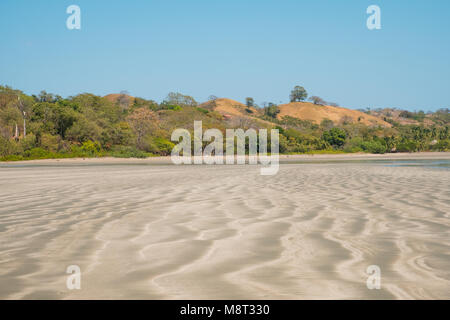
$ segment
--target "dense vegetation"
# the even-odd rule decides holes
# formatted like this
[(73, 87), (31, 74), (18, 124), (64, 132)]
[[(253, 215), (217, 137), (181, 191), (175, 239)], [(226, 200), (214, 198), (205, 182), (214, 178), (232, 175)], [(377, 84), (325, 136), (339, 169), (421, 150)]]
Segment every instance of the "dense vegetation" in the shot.
[[(336, 124), (329, 120), (324, 120), (320, 125), (290, 117), (285, 117), (281, 120), (276, 118), (278, 112), (276, 104), (271, 104), (260, 110), (249, 97), (246, 102), (248, 117), (236, 117), (231, 120), (211, 109), (200, 108), (192, 97), (176, 93), (170, 93), (162, 103), (140, 98), (132, 98), (125, 94), (120, 94), (114, 101), (88, 93), (66, 98), (44, 92), (30, 96), (9, 87), (0, 86), (0, 160), (13, 160), (76, 157), (98, 157), (102, 156), (131, 157), (143, 157), (155, 155), (169, 155), (174, 145), (170, 140), (170, 135), (175, 128), (185, 128), (192, 131), (194, 120), (203, 120), (203, 128), (217, 128), (223, 131), (227, 128), (258, 128), (274, 126), (280, 129), (280, 152), (285, 153), (328, 152), (366, 152), (375, 153), (429, 151), (444, 151), (450, 149), (450, 137), (449, 128), (450, 118), (448, 109), (442, 109), (432, 114), (420, 114), (406, 111), (400, 116), (423, 121), (416, 124), (401, 124), (385, 116), (385, 120), (393, 124), (393, 128), (371, 127), (356, 123), (346, 122)], [(303, 101), (308, 97), (303, 87), (296, 87), (290, 95), (291, 101)], [(311, 100), (318, 104), (325, 103), (321, 98), (313, 96)], [(425, 117), (428, 122), (423, 124)]]

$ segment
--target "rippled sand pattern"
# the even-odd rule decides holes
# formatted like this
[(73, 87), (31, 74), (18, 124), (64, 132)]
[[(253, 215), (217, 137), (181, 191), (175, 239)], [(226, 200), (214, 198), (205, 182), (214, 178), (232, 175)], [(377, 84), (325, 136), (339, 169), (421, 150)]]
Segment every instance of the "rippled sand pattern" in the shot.
[[(0, 299), (111, 299), (334, 299), (450, 299), (450, 171), (410, 167), (391, 167), (371, 163), (283, 164), (276, 176), (259, 176), (259, 168), (250, 166), (158, 166), (154, 165), (14, 166), (0, 168)], [(82, 269), (81, 290), (67, 290), (66, 285), (66, 267), (77, 264)], [(381, 269), (381, 290), (369, 290), (366, 286), (366, 267), (377, 264)]]

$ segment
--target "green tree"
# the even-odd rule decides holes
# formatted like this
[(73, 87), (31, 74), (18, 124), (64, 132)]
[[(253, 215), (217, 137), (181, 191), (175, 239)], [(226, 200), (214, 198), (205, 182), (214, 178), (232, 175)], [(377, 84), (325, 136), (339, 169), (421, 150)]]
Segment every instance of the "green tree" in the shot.
[(59, 134), (64, 140), (66, 132), (72, 125), (77, 119), (77, 115), (74, 109), (70, 106), (59, 103), (39, 102), (41, 103), (36, 103), (33, 107), (33, 113), (32, 120), (41, 122), (44, 131), (53, 134)]
[(247, 97), (246, 100), (246, 104), (247, 108), (255, 107), (254, 106), (254, 99), (250, 97)]
[(163, 105), (177, 105), (182, 107), (186, 106), (190, 107), (194, 107), (198, 104), (193, 97), (179, 93), (172, 92), (167, 95), (167, 96), (164, 102), (163, 101)]
[(37, 98), (38, 101), (41, 102), (55, 102), (57, 100), (55, 96), (54, 95), (43, 90), (44, 91), (41, 91)]
[(346, 133), (343, 129), (339, 128), (333, 128), (328, 131), (323, 132), (323, 140), (324, 140), (331, 145), (335, 147), (340, 147), (344, 145), (345, 143), (346, 137)]
[(307, 91), (301, 86), (295, 86), (290, 95), (290, 102), (304, 101), (307, 97)]
[(276, 104), (270, 103), (269, 103), (267, 107), (264, 108), (264, 112), (266, 116), (268, 116), (272, 118), (276, 118), (277, 116), (280, 112), (279, 108)]
[(68, 140), (75, 141), (82, 143), (91, 140), (96, 141), (100, 138), (101, 130), (96, 123), (87, 119), (83, 116), (79, 116), (72, 126), (68, 129), (66, 133), (66, 137)]

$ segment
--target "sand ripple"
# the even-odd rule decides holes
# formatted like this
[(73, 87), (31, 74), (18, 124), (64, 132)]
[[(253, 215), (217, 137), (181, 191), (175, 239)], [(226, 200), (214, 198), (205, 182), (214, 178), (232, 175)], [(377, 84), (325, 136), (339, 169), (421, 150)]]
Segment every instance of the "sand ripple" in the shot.
[[(180, 299), (396, 299), (450, 299), (450, 171), (411, 167), (392, 167), (370, 163), (283, 164), (276, 176), (260, 176), (258, 167), (247, 166), (224, 166), (102, 165), (79, 166), (75, 165), (7, 167), (0, 168), (0, 298), (107, 299), (111, 298)], [(71, 291), (66, 288), (66, 267), (77, 264), (82, 269), (82, 289)], [(382, 273), (382, 290), (368, 290), (366, 286), (366, 267), (378, 264)]]

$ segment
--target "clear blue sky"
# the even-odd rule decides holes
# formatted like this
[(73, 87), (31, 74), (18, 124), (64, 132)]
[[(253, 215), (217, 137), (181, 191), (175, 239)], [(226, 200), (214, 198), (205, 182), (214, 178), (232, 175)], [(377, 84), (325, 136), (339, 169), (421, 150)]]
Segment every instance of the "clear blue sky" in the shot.
[[(450, 0), (341, 0), (179, 0), (104, 1), (100, 0), (44, 0), (36, 1), (14, 0), (0, 0), (0, 84), (6, 84), (30, 94), (44, 90), (66, 96), (89, 92), (101, 95), (127, 90), (133, 95), (160, 101), (172, 90), (191, 95), (199, 101), (204, 101), (211, 94), (243, 101), (246, 96), (254, 97), (256, 102), (286, 102), (293, 86), (302, 85), (311, 93), (352, 108), (379, 107), (398, 107), (413, 110), (432, 110), (442, 107), (450, 107)], [(366, 8), (372, 4), (381, 6), (382, 30), (369, 31), (366, 27)], [(81, 7), (81, 30), (67, 30), (66, 25), (66, 9), (71, 3)]]

